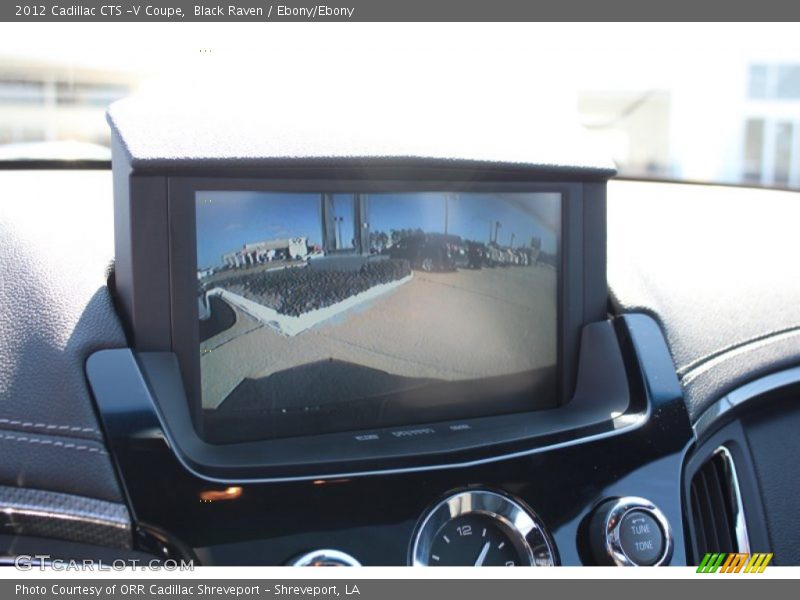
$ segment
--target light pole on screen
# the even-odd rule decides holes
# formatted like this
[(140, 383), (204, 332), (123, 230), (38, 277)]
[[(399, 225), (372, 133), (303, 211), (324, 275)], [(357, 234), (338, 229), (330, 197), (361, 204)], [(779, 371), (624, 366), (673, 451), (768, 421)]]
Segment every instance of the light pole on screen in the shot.
[(341, 230), (343, 221), (343, 217), (338, 217), (334, 216), (334, 220), (337, 225), (337, 245), (336, 243), (337, 250), (341, 249)]

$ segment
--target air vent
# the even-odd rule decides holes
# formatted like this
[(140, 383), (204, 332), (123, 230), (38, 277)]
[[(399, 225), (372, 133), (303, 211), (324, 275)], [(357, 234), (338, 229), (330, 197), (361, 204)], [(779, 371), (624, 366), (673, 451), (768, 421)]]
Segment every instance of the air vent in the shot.
[(693, 477), (690, 490), (690, 500), (694, 532), (695, 558), (700, 558), (710, 552), (749, 552), (749, 544), (737, 476), (734, 461), (728, 449), (721, 445), (703, 465)]

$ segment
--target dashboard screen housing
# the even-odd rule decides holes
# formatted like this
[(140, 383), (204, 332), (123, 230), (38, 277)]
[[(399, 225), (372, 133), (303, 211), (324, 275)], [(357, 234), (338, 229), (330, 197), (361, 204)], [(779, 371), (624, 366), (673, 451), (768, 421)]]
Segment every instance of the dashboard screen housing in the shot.
[[(168, 217), (170, 333), (168, 346), (178, 357), (194, 425), (201, 438), (213, 443), (229, 443), (236, 438), (208, 436), (203, 419), (201, 373), (198, 352), (200, 341), (198, 326), (196, 201), (198, 192), (288, 192), (317, 194), (330, 193), (412, 193), (417, 191), (460, 193), (555, 194), (560, 197), (560, 219), (556, 323), (556, 380), (554, 397), (537, 398), (532, 393), (527, 396), (527, 410), (531, 411), (566, 404), (574, 390), (580, 329), (584, 323), (604, 319), (606, 296), (604, 271), (605, 259), (605, 236), (586, 236), (584, 229), (587, 218), (600, 220), (589, 228), (589, 233), (604, 225), (605, 205), (605, 184), (581, 184), (569, 182), (508, 181), (491, 173), (470, 172), (434, 179), (429, 172), (412, 178), (413, 173), (403, 172), (404, 178), (386, 177), (390, 172), (381, 177), (337, 179), (321, 176), (298, 179), (278, 178), (249, 178), (172, 176), (168, 178)], [(587, 242), (598, 242), (594, 248), (585, 248)], [(414, 424), (423, 424), (427, 421), (420, 417)], [(144, 346), (145, 350), (163, 349)]]
[[(524, 448), (535, 439), (553, 439), (572, 429), (586, 431), (587, 423), (596, 423), (608, 416), (605, 399), (592, 400), (584, 393), (575, 401), (579, 356), (583, 365), (587, 325), (606, 321), (608, 297), (605, 276), (606, 174), (589, 181), (582, 172), (577, 182), (556, 171), (519, 172), (477, 167), (467, 169), (371, 166), (356, 168), (312, 168), (202, 169), (202, 177), (196, 169), (125, 169), (124, 158), (115, 163), (115, 227), (116, 249), (114, 292), (132, 349), (139, 359), (165, 427), (179, 453), (199, 471), (263, 477), (317, 476), (329, 473), (372, 472), (390, 467), (439, 464), (463, 456), (496, 452), (503, 448)], [(557, 311), (556, 396), (545, 400), (551, 408), (542, 407), (532, 395), (524, 412), (443, 422), (384, 428), (239, 442), (216, 441), (204, 430), (198, 331), (196, 199), (198, 191), (341, 193), (409, 193), (421, 190), (434, 191), (558, 194), (562, 200)], [(592, 335), (592, 342), (608, 346), (598, 358), (615, 356), (618, 350)], [(620, 384), (614, 386), (615, 407), (627, 401)], [(174, 359), (175, 367), (155, 369), (163, 374), (152, 380), (153, 364), (169, 365)], [(602, 379), (603, 384), (618, 380), (620, 374)], [(408, 431), (427, 436), (405, 438)], [(614, 369), (619, 370), (619, 361), (613, 357)], [(362, 440), (381, 440), (364, 444)]]
[[(110, 288), (126, 331), (131, 354), (172, 448), (190, 469), (221, 480), (242, 477), (262, 479), (325, 476), (438, 466), (528, 450), (572, 436), (614, 428), (608, 416), (625, 409), (629, 399), (625, 367), (613, 323), (609, 322), (606, 274), (606, 182), (616, 173), (613, 164), (576, 136), (553, 123), (530, 123), (528, 114), (520, 115), (520, 128), (475, 128), (472, 123), (456, 123), (455, 136), (443, 123), (418, 121), (400, 129), (356, 119), (351, 123), (332, 119), (324, 128), (309, 127), (302, 113), (276, 115), (260, 106), (244, 107), (236, 120), (208, 119), (210, 106), (201, 101), (185, 103), (133, 98), (116, 103), (109, 109), (114, 189), (115, 263)], [(547, 398), (550, 408), (541, 407), (532, 393), (522, 412), (425, 423), (426, 415), (413, 425), (216, 444), (204, 427), (199, 349), (196, 196), (200, 192), (397, 193), (431, 192), (472, 193), (555, 193), (561, 197), (561, 232), (557, 290), (555, 398)]]

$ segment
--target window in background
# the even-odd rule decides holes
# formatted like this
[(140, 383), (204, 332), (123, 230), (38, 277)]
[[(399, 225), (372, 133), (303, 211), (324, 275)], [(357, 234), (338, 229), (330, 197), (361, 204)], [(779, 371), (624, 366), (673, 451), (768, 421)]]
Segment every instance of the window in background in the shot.
[[(784, 121), (776, 124), (775, 141), (774, 179), (774, 184), (784, 186), (789, 184), (792, 173), (792, 159), (793, 133), (794, 127), (792, 122)], [(800, 160), (799, 156), (795, 161)]]
[(742, 175), (745, 182), (758, 182), (761, 180), (762, 168), (762, 161), (764, 145), (764, 119), (750, 119), (746, 121), (745, 130), (744, 159), (743, 171)]
[(749, 66), (748, 89), (748, 97), (754, 99), (762, 99), (767, 97), (768, 83), (768, 69), (767, 65), (759, 64)]
[(775, 75), (776, 79), (775, 90), (775, 95), (778, 99), (785, 100), (800, 100), (800, 64), (788, 64), (784, 65), (777, 65)]
[(800, 183), (800, 63), (776, 62), (767, 64), (750, 64), (748, 71), (746, 112), (749, 116), (745, 122), (742, 155), (741, 177), (744, 182), (779, 187), (797, 187)]
[(773, 63), (769, 64), (750, 64), (748, 75), (748, 98), (755, 100), (800, 100), (800, 63)]

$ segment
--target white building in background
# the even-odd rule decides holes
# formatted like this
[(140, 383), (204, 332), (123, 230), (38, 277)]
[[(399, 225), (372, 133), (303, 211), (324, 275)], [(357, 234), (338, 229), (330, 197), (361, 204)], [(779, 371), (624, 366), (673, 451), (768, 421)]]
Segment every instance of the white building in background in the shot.
[(306, 236), (293, 238), (279, 239), (261, 241), (244, 245), (241, 250), (222, 255), (222, 261), (227, 267), (236, 268), (272, 262), (278, 258), (278, 252), (285, 253), (285, 257), (295, 260), (305, 259), (309, 254)]
[[(625, 175), (800, 187), (800, 43), (791, 39), (773, 39), (773, 29), (741, 27), (741, 39), (729, 34), (718, 48), (713, 38), (674, 39), (672, 44), (651, 43), (642, 27), (626, 30), (629, 35), (642, 29), (639, 39), (625, 39), (622, 47), (602, 37), (591, 53), (580, 52), (575, 58), (565, 51), (541, 60), (535, 44), (520, 49), (530, 54), (531, 73), (515, 73), (514, 85), (507, 91), (495, 82), (498, 105), (509, 108), (486, 116), (485, 121), (510, 126), (502, 119), (525, 112), (548, 116), (548, 121), (584, 124), (597, 143), (611, 153)], [(106, 147), (110, 135), (104, 116), (108, 103), (148, 85), (145, 70), (107, 68), (115, 62), (87, 56), (75, 62), (62, 61), (60, 49), (52, 57), (36, 59), (0, 54), (0, 145), (72, 140)], [(324, 252), (350, 249), (351, 234), (343, 230), (337, 241), (342, 215), (337, 212), (339, 226), (333, 219), (324, 227)], [(85, 154), (91, 149), (61, 146), (52, 152)], [(351, 211), (343, 219), (351, 222)]]
[(746, 112), (743, 135), (743, 145), (741, 170), (746, 180), (781, 186), (800, 187), (800, 62), (790, 63), (764, 61), (751, 64), (748, 73)]
[(759, 184), (782, 187), (800, 187), (800, 57), (783, 55), (779, 52), (745, 53), (721, 55), (711, 53), (676, 59), (672, 70), (654, 69), (647, 81), (648, 87), (638, 89), (623, 85), (603, 87), (602, 82), (576, 93), (578, 112), (590, 135), (611, 152), (623, 175), (664, 177), (688, 180)]
[(105, 114), (107, 106), (114, 101), (128, 95), (136, 88), (138, 75), (124, 71), (89, 67), (56, 62), (6, 57), (0, 59), (0, 144), (15, 144), (33, 142), (52, 142), (70, 140), (108, 146), (110, 136)]

